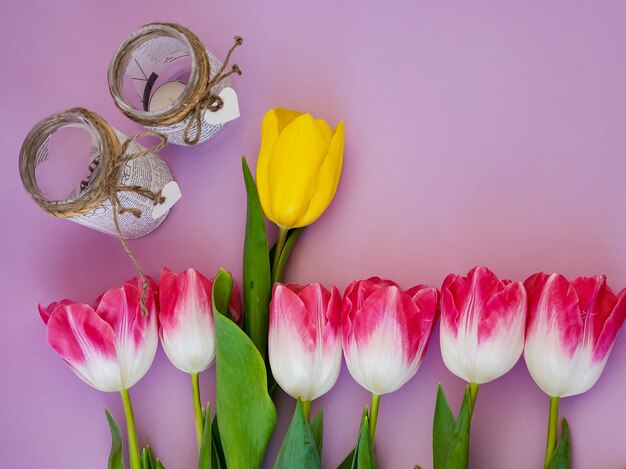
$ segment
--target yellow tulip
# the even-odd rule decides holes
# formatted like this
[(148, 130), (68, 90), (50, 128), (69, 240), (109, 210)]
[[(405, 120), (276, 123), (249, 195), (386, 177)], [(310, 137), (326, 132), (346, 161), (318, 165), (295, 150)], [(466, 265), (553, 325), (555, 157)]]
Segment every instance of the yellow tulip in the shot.
[(334, 133), (326, 122), (320, 119), (314, 119), (311, 115), (284, 109), (271, 109), (263, 118), (261, 146), (257, 163), (256, 180), (260, 200), (265, 216), (283, 230), (305, 226), (315, 221), (329, 205), (336, 191), (341, 171), (344, 145), (344, 126), (342, 121), (337, 126)]

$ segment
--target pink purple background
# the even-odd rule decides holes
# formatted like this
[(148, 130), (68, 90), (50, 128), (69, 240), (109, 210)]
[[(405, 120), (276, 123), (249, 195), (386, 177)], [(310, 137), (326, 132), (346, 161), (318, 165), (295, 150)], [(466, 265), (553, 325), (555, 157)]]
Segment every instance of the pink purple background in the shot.
[[(236, 1), (56, 2), (1, 2), (0, 23), (4, 43), (0, 81), (2, 104), (0, 183), (2, 189), (0, 375), (0, 466), (13, 469), (35, 468), (81, 469), (105, 466), (110, 440), (102, 408), (108, 407), (121, 423), (124, 417), (118, 395), (97, 392), (81, 382), (47, 345), (35, 305), (66, 297), (87, 302), (136, 273), (116, 239), (72, 223), (47, 217), (27, 196), (18, 178), (17, 157), (23, 137), (40, 118), (78, 104), (97, 111), (127, 135), (139, 130), (114, 107), (106, 83), (108, 63), (121, 40), (142, 24), (157, 20), (179, 22), (194, 30), (218, 56), (222, 56), (238, 33), (246, 38), (236, 57), (245, 74), (235, 81), (243, 114), (212, 141), (196, 148), (167, 147), (162, 153), (183, 189), (183, 198), (160, 229), (131, 245), (150, 275), (157, 276), (162, 265), (179, 271), (192, 265), (211, 276), (223, 265), (240, 280), (245, 204), (240, 162), (242, 153), (255, 165), (261, 119), (267, 108), (283, 106), (311, 112), (333, 124), (346, 121), (345, 168), (335, 200), (324, 216), (303, 234), (285, 278), (302, 283), (319, 281), (344, 288), (349, 281), (376, 274), (394, 279), (406, 287), (419, 282), (438, 286), (448, 272), (463, 273), (476, 264), (486, 264), (501, 276), (522, 280), (539, 269), (573, 276), (605, 273), (616, 291), (626, 284), (626, 219), (623, 208), (626, 197), (626, 5), (620, 1), (432, 2)], [(548, 400), (533, 383), (522, 361), (506, 376), (480, 388), (472, 436), (471, 467), (523, 469), (542, 467)], [(444, 368), (435, 337), (419, 372), (402, 390), (382, 398), (377, 452), (382, 468), (432, 467), (430, 442), (436, 383), (442, 381), (455, 410), (461, 402), (463, 383)], [(586, 394), (562, 400), (562, 412), (572, 426), (574, 469), (614, 469), (626, 465), (626, 405), (626, 335), (621, 334), (600, 382)], [(132, 389), (141, 443), (153, 445), (168, 469), (194, 469), (196, 454), (189, 378), (169, 364), (160, 350), (151, 371)], [(344, 369), (336, 387), (312, 406), (325, 409), (324, 467), (335, 467), (354, 443), (361, 409), (369, 398)], [(281, 393), (278, 398), (280, 420), (267, 460), (272, 460), (292, 412), (293, 401)], [(214, 372), (202, 374), (203, 398), (213, 400)]]

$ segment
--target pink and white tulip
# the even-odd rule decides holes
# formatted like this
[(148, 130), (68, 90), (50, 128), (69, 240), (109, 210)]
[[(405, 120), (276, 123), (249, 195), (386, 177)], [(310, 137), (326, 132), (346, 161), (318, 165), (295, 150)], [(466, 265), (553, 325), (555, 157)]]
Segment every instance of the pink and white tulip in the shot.
[[(163, 348), (171, 363), (179, 369), (188, 373), (198, 373), (206, 369), (214, 362), (216, 353), (215, 346), (215, 332), (212, 308), (212, 297), (213, 279), (208, 279), (191, 267), (178, 275), (165, 267), (161, 273), (159, 289), (159, 295), (161, 310), (159, 316), (159, 334)], [(242, 316), (237, 287), (234, 284), (230, 306), (230, 314), (237, 323)]]
[(554, 397), (564, 397), (580, 394), (590, 389), (598, 380), (606, 364), (618, 332), (626, 317), (626, 288), (617, 295), (606, 285), (606, 276), (578, 277), (570, 282), (560, 274), (537, 273), (526, 280), (524, 284), (529, 298), (529, 315), (524, 352), (524, 357), (530, 373), (537, 385), (548, 395)]
[(475, 267), (465, 276), (451, 274), (446, 277), (441, 288), (441, 311), (440, 344), (442, 357), (446, 366), (452, 373), (470, 383), (481, 384), (494, 380), (509, 371), (518, 361), (523, 351), (527, 309), (526, 292), (521, 282), (512, 282), (508, 280), (501, 280), (491, 271), (484, 267)]
[(359, 384), (372, 393), (379, 396), (397, 390), (416, 374), (423, 357), (437, 316), (437, 306), (438, 294), (436, 289), (419, 285), (404, 291), (394, 282), (373, 277), (367, 280), (353, 282), (348, 286), (343, 299), (342, 322), (343, 349), (348, 368), (352, 376)]
[(341, 366), (341, 336), (340, 332), (341, 312), (341, 295), (335, 286), (330, 291), (318, 283), (314, 283), (304, 286), (293, 284), (284, 285), (276, 282), (273, 289), (270, 311), (268, 351), (272, 372), (279, 386), (292, 397), (307, 401), (314, 400), (329, 391), (337, 381)]
[(141, 280), (133, 279), (119, 288), (110, 289), (100, 297), (95, 308), (85, 304), (64, 300), (52, 304), (47, 307), (39, 306), (40, 313), (47, 326), (47, 340), (50, 345), (82, 380), (98, 390), (110, 392), (123, 390), (131, 387), (145, 375), (151, 365), (155, 355), (158, 343), (157, 320), (153, 290), (149, 289), (146, 302), (149, 314), (144, 317), (141, 311)]

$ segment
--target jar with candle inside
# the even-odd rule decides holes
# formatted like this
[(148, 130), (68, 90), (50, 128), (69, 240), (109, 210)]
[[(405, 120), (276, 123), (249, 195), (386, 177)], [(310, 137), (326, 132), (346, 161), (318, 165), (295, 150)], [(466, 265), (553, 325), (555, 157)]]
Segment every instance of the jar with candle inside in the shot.
[[(47, 213), (55, 217), (67, 219), (110, 235), (136, 238), (146, 235), (158, 227), (167, 217), (173, 198), (166, 204), (162, 192), (178, 188), (166, 163), (154, 153), (110, 126), (99, 115), (82, 108), (75, 108), (46, 118), (34, 126), (25, 139), (20, 152), (20, 174), (24, 187), (38, 205)], [(110, 199), (114, 189), (116, 201)]]
[(236, 94), (232, 88), (231, 74), (241, 72), (236, 64), (228, 68), (228, 61), (234, 48), (241, 43), (241, 38), (236, 38), (236, 42), (229, 52), (224, 64), (205, 48), (195, 34), (180, 25), (168, 23), (155, 23), (144, 26), (133, 33), (120, 46), (112, 59), (108, 75), (109, 89), (117, 107), (130, 119), (152, 130), (166, 135), (169, 143), (180, 145), (191, 145), (208, 141), (222, 129), (225, 123), (239, 116)]

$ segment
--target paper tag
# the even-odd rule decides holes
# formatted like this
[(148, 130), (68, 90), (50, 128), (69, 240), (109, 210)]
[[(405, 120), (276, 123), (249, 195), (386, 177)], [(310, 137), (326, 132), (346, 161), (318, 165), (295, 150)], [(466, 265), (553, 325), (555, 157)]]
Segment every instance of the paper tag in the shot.
[(225, 87), (218, 95), (222, 100), (224, 104), (222, 108), (215, 112), (207, 111), (204, 115), (204, 119), (206, 123), (213, 125), (223, 124), (238, 118), (240, 114), (237, 95), (234, 89), (230, 87)]
[(182, 195), (180, 189), (178, 185), (175, 181), (170, 181), (165, 185), (161, 191), (161, 195), (165, 198), (164, 202), (155, 206), (152, 212), (152, 216), (155, 220), (159, 218), (166, 214), (175, 203), (180, 199)]

